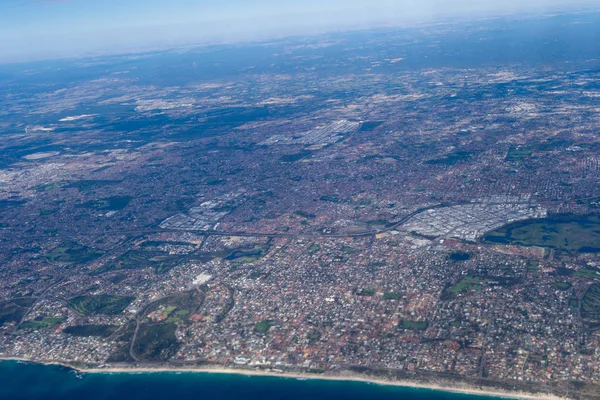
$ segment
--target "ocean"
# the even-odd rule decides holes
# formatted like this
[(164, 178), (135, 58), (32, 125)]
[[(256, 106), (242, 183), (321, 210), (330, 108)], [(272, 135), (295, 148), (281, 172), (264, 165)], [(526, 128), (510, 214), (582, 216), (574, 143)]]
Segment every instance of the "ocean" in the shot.
[(244, 400), (333, 400), (337, 399), (352, 400), (366, 399), (373, 400), (485, 400), (493, 397), (467, 395), (424, 389), (405, 388), (358, 382), (348, 382), (317, 380), (300, 380), (288, 378), (201, 373), (126, 373), (86, 374), (79, 376), (72, 370), (59, 366), (48, 366), (10, 361), (0, 362), (0, 400), (51, 400), (55, 399), (68, 400), (116, 400), (120, 399), (135, 400), (173, 400), (177, 399)]

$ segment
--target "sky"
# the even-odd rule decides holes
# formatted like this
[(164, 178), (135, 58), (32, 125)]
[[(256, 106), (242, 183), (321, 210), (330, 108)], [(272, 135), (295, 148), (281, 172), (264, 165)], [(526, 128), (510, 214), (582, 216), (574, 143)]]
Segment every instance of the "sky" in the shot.
[(518, 14), (569, 11), (588, 6), (600, 6), (600, 0), (0, 0), (0, 62), (14, 62), (137, 51), (186, 45), (245, 41), (340, 30), (396, 25), (400, 26), (449, 18), (458, 19), (514, 13)]

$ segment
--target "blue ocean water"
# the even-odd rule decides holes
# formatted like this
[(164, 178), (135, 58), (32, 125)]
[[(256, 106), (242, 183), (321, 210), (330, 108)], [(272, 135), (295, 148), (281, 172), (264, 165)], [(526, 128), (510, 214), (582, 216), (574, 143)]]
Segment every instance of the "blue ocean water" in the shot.
[(68, 400), (115, 400), (119, 399), (136, 400), (172, 400), (176, 399), (245, 400), (333, 400), (337, 399), (352, 400), (411, 400), (415, 399), (432, 400), (486, 400), (492, 397), (464, 395), (438, 391), (387, 386), (358, 382), (347, 382), (316, 380), (302, 380), (274, 377), (266, 377), (197, 373), (84, 374), (81, 378), (68, 368), (7, 361), (0, 363), (0, 399), (23, 400), (51, 400), (55, 399)]

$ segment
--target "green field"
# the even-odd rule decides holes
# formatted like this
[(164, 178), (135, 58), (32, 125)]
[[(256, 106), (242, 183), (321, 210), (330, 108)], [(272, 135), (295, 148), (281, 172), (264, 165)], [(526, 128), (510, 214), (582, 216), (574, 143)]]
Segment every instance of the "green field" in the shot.
[(511, 148), (508, 153), (505, 159), (505, 161), (514, 162), (520, 162), (526, 159), (527, 158), (531, 157), (532, 153), (532, 150), (527, 148)]
[(109, 315), (117, 315), (123, 312), (123, 310), (136, 298), (132, 297), (104, 295), (97, 295), (93, 296), (81, 296), (72, 298), (69, 302), (69, 305), (77, 312), (84, 315), (92, 315), (96, 314)]
[(530, 272), (537, 272), (539, 269), (539, 261), (535, 260), (529, 260), (527, 263), (527, 271)]
[(20, 329), (31, 329), (35, 330), (42, 329), (47, 329), (52, 328), (57, 325), (63, 322), (63, 318), (46, 317), (39, 320), (27, 321), (23, 323), (20, 327)]
[(484, 241), (489, 244), (503, 244), (544, 247), (571, 253), (595, 253), (600, 252), (600, 217), (593, 215), (586, 216), (565, 216), (558, 218), (525, 221), (508, 225), (486, 235)]
[(600, 284), (593, 284), (588, 290), (584, 296), (582, 300), (581, 311), (582, 317), (596, 320), (600, 320)]
[(428, 326), (428, 321), (415, 321), (403, 319), (399, 323), (399, 327), (400, 329), (411, 330), (426, 330)]
[(101, 257), (104, 253), (104, 251), (85, 246), (74, 242), (66, 242), (54, 249), (49, 253), (45, 254), (45, 258), (52, 263), (68, 264), (75, 263), (81, 264), (89, 262)]
[(311, 253), (315, 253), (321, 250), (321, 246), (318, 244), (315, 243), (311, 244), (308, 250)]
[(64, 182), (51, 182), (32, 187), (31, 190), (33, 190), (42, 192), (46, 192), (58, 189), (66, 185), (68, 183)]
[(255, 332), (260, 334), (264, 334), (268, 333), (271, 328), (278, 325), (278, 323), (274, 321), (268, 320), (263, 320), (265, 321), (258, 322), (255, 326), (254, 330)]
[(575, 272), (574, 276), (586, 278), (595, 279), (600, 279), (600, 272), (594, 270), (583, 268)]
[(114, 261), (101, 267), (93, 272), (94, 275), (99, 275), (110, 271), (121, 270), (130, 270), (148, 268), (153, 268), (156, 274), (160, 274), (168, 272), (171, 269), (175, 267), (184, 256), (180, 255), (171, 255), (167, 253), (159, 251), (148, 251), (130, 250)]
[(477, 291), (483, 289), (483, 285), (482, 285), (485, 281), (477, 277), (473, 277), (468, 275), (462, 279), (457, 284), (450, 288), (450, 292), (454, 294), (470, 292), (471, 291)]
[(572, 285), (570, 283), (566, 282), (557, 282), (554, 284), (557, 289), (564, 291), (570, 289)]
[[(151, 304), (145, 309), (143, 314), (147, 316), (154, 313), (154, 319), (160, 319), (162, 324), (168, 323), (183, 322), (187, 321), (190, 315), (196, 312), (204, 301), (204, 293), (195, 290), (194, 290), (171, 295), (156, 301)], [(145, 319), (145, 322), (151, 323), (151, 319)]]

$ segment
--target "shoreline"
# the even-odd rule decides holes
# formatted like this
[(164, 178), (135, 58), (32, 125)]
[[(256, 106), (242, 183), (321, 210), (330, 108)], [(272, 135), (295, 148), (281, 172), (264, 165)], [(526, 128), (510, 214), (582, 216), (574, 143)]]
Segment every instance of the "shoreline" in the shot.
[(432, 383), (425, 383), (414, 380), (387, 380), (375, 377), (363, 376), (353, 373), (343, 373), (339, 375), (315, 374), (296, 372), (279, 372), (251, 369), (220, 367), (172, 367), (118, 367), (96, 368), (84, 368), (76, 367), (67, 363), (55, 361), (41, 361), (12, 357), (0, 357), (0, 361), (15, 361), (50, 366), (62, 366), (86, 374), (128, 374), (181, 373), (196, 373), (230, 375), (241, 375), (257, 377), (265, 377), (302, 380), (312, 380), (367, 383), (385, 386), (419, 389), (469, 395), (495, 397), (502, 399), (527, 400), (568, 400), (568, 398), (544, 393), (535, 394), (522, 392), (487, 389), (474, 387), (467, 384), (459, 384), (455, 386)]

